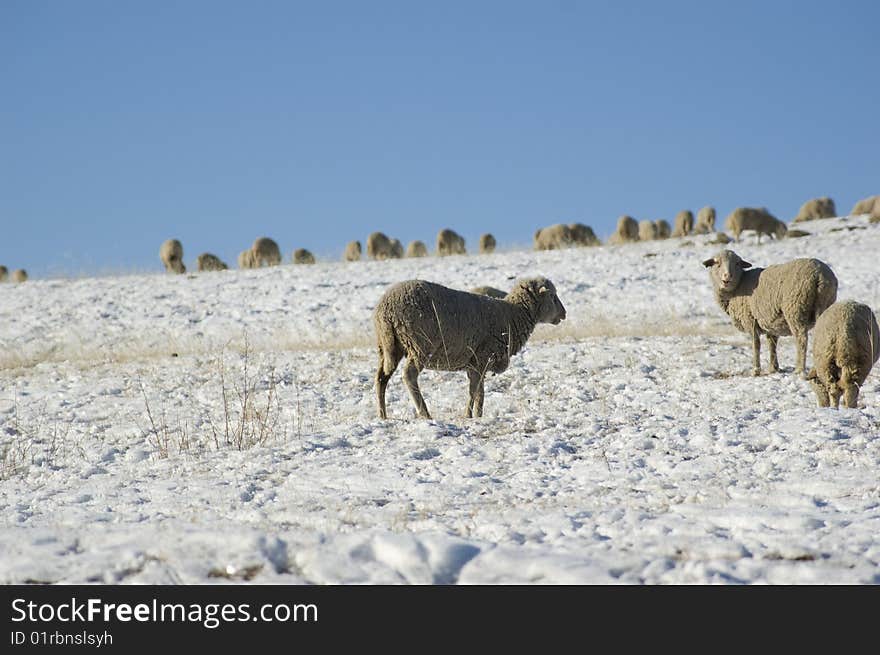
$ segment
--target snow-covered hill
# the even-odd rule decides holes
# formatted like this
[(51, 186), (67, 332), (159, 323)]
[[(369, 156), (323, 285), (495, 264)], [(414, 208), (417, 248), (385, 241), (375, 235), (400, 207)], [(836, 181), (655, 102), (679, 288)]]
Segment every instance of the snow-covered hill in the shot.
[[(807, 383), (793, 374), (793, 339), (780, 340), (781, 374), (750, 377), (750, 342), (717, 307), (702, 261), (721, 247), (696, 238), (541, 253), (528, 251), (382, 262), (338, 263), (172, 276), (164, 273), (0, 284), (0, 582), (201, 583), (251, 581), (277, 583), (880, 583), (880, 370), (875, 368), (863, 387), (859, 410), (820, 410)], [(560, 326), (541, 325), (506, 373), (487, 379), (484, 418), (462, 419), (468, 387), (464, 373), (424, 372), (419, 380), (435, 420), (417, 420), (398, 371), (389, 385), (389, 421), (376, 419), (373, 385), (376, 357), (370, 311), (388, 284), (416, 277), (460, 288), (487, 284), (507, 289), (515, 278), (538, 274), (552, 278), (569, 315)], [(807, 223), (808, 237), (756, 243), (753, 234), (731, 247), (757, 266), (813, 255), (830, 264), (840, 280), (838, 299), (858, 299), (880, 310), (880, 226), (852, 217)]]

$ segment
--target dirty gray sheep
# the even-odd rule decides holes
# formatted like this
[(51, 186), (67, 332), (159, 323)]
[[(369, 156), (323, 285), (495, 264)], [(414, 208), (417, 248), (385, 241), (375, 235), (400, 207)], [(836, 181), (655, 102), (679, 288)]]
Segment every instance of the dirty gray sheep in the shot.
[(489, 372), (500, 374), (508, 368), (511, 357), (522, 349), (538, 323), (559, 324), (567, 315), (550, 280), (540, 277), (518, 281), (511, 292), (502, 300), (450, 288), (423, 280), (410, 280), (393, 285), (383, 294), (373, 314), (378, 346), (379, 362), (375, 380), (379, 418), (387, 418), (385, 396), (388, 382), (403, 357), (407, 359), (403, 372), (404, 380), (420, 417), (431, 418), (418, 384), (419, 373), (424, 370), (466, 371), (469, 379), (469, 394), (465, 415), (482, 417), (485, 375)]
[(793, 222), (804, 222), (819, 219), (832, 218), (836, 216), (836, 210), (834, 201), (829, 197), (821, 197), (806, 201), (800, 208)]
[(480, 236), (479, 241), (479, 252), (482, 254), (488, 254), (494, 252), (497, 244), (495, 237), (490, 233), (485, 233)]
[(439, 256), (443, 256), (461, 254), (466, 254), (465, 242), (464, 238), (452, 230), (447, 228), (440, 231), (437, 236), (436, 243), (436, 251)]
[(160, 258), (167, 272), (173, 272), (179, 274), (185, 273), (186, 269), (183, 260), (183, 248), (181, 242), (176, 239), (168, 239), (160, 246)]
[(228, 268), (227, 264), (214, 254), (205, 252), (197, 256), (197, 270), (201, 272), (208, 271), (216, 271), (227, 270)]
[(407, 258), (412, 258), (427, 257), (429, 253), (426, 244), (420, 240), (414, 240), (408, 244), (406, 254)]
[(880, 356), (880, 331), (876, 317), (870, 307), (860, 302), (849, 300), (835, 303), (822, 313), (815, 325), (813, 340), (813, 367), (807, 377), (811, 382), (820, 407), (832, 406), (838, 408), (842, 395), (845, 407), (852, 408), (857, 407), (860, 388)]
[(360, 241), (355, 240), (348, 243), (346, 246), (343, 259), (350, 262), (361, 260), (362, 254), (362, 249)]
[(315, 264), (316, 260), (313, 254), (307, 248), (297, 248), (292, 254), (292, 263), (297, 264)]
[(753, 354), (753, 375), (760, 375), (760, 335), (766, 335), (770, 352), (770, 372), (778, 372), (777, 341), (780, 336), (795, 336), (797, 356), (795, 372), (804, 374), (806, 362), (808, 332), (816, 323), (818, 317), (836, 301), (838, 281), (830, 267), (819, 259), (805, 258), (761, 268), (754, 268), (731, 250), (725, 250), (701, 263), (708, 268), (716, 299), (722, 310), (729, 315), (736, 329), (751, 335)]
[(268, 237), (258, 237), (251, 246), (253, 267), (273, 266), (280, 265), (282, 261), (280, 249), (277, 243), (272, 239)]

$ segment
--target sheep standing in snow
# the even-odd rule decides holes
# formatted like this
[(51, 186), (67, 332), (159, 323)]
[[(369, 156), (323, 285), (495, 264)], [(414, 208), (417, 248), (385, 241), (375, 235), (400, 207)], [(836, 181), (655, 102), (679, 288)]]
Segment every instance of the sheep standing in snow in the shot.
[(793, 222), (801, 222), (819, 219), (832, 218), (836, 216), (836, 210), (834, 201), (829, 197), (821, 197), (809, 200), (801, 206), (798, 213)]
[(880, 215), (880, 195), (875, 195), (859, 200), (854, 206), (850, 213), (852, 216), (863, 215)]
[(671, 227), (668, 221), (664, 219), (658, 219), (653, 222), (656, 227), (657, 239), (668, 239), (671, 235)]
[(251, 248), (253, 256), (254, 267), (273, 266), (280, 265), (282, 261), (281, 253), (278, 244), (272, 239), (268, 237), (259, 237), (254, 242)]
[(384, 260), (392, 257), (392, 251), (391, 240), (382, 232), (376, 231), (369, 235), (366, 242), (367, 256), (372, 259), (377, 260)]
[(628, 215), (624, 215), (619, 217), (615, 231), (608, 240), (610, 244), (621, 244), (638, 241), (639, 239), (639, 224), (635, 219)]
[(486, 233), (481, 235), (479, 239), (479, 252), (482, 254), (486, 254), (494, 252), (497, 244), (495, 237), (491, 233)]
[(711, 206), (705, 206), (698, 211), (694, 228), (694, 234), (708, 234), (715, 232), (716, 212), (715, 208)]
[(351, 241), (346, 246), (344, 257), (344, 261), (359, 261), (362, 256), (362, 249), (360, 241)]
[(399, 240), (395, 238), (390, 240), (390, 258), (399, 259), (404, 257), (404, 250), (402, 244)]
[(459, 254), (466, 254), (465, 243), (465, 239), (452, 230), (447, 228), (440, 231), (437, 236), (436, 243), (436, 248), (438, 256), (443, 256)]
[(689, 210), (681, 210), (676, 216), (674, 220), (674, 227), (671, 237), (682, 237), (687, 236), (693, 232), (694, 226), (694, 218), (693, 213)]
[(868, 305), (850, 300), (833, 303), (817, 320), (814, 331), (813, 349), (813, 367), (807, 377), (812, 383), (820, 407), (838, 407), (842, 394), (845, 407), (856, 408), (860, 388), (880, 356), (880, 331), (876, 317)]
[(257, 267), (254, 256), (253, 252), (250, 248), (241, 252), (238, 256), (238, 265), (240, 269), (249, 269)]
[(511, 292), (502, 300), (458, 290), (421, 280), (410, 280), (396, 284), (387, 290), (378, 303), (373, 315), (379, 353), (376, 387), (379, 418), (386, 418), (385, 392), (389, 379), (405, 356), (404, 380), (420, 417), (431, 418), (418, 384), (418, 375), (424, 369), (468, 372), (469, 392), (466, 417), (482, 416), (485, 374), (490, 371), (497, 374), (507, 370), (511, 357), (522, 349), (538, 322), (557, 324), (565, 319), (566, 313), (550, 280), (540, 277), (518, 281)]
[(204, 271), (214, 271), (227, 270), (228, 266), (217, 256), (211, 253), (201, 253), (197, 258), (197, 270), (201, 272)]
[(490, 297), (502, 299), (507, 296), (507, 292), (491, 286), (477, 286), (468, 290), (472, 293), (489, 296)]
[(820, 260), (803, 258), (765, 268), (754, 268), (731, 250), (725, 250), (714, 257), (702, 262), (709, 270), (717, 302), (729, 316), (737, 329), (751, 335), (753, 350), (753, 375), (760, 375), (760, 335), (766, 335), (770, 352), (770, 372), (778, 372), (777, 345), (778, 337), (794, 335), (796, 339), (797, 357), (795, 373), (805, 372), (808, 333), (818, 318), (836, 300), (838, 281), (831, 268)]
[(297, 248), (292, 255), (292, 262), (295, 264), (315, 264), (316, 262), (314, 255), (308, 250), (304, 248)]
[(555, 224), (547, 227), (538, 229), (535, 233), (534, 238), (534, 250), (553, 250), (567, 248), (571, 246), (574, 240), (574, 236), (570, 225), (560, 224)]
[(17, 269), (12, 272), (11, 277), (12, 281), (17, 283), (21, 283), (27, 281), (28, 277), (29, 277), (25, 269)]
[(181, 242), (176, 239), (168, 239), (160, 246), (160, 258), (167, 272), (172, 272), (180, 274), (185, 273), (186, 269), (183, 260), (183, 248)]
[(406, 256), (410, 258), (417, 257), (427, 257), (429, 253), (426, 245), (423, 241), (415, 240), (408, 244), (406, 254)]
[(4, 265), (0, 265), (0, 282), (5, 282), (8, 278), (9, 273), (8, 272), (8, 268)]
[(581, 223), (572, 223), (568, 225), (571, 237), (571, 242), (574, 246), (583, 247), (589, 247), (601, 245), (600, 241), (591, 227)]
[(778, 239), (782, 238), (787, 234), (788, 229), (785, 223), (774, 216), (765, 208), (739, 207), (732, 211), (725, 220), (725, 229), (731, 232), (735, 240), (739, 241), (741, 233), (746, 230), (755, 230), (759, 245), (762, 234)]
[(649, 241), (657, 239), (657, 226), (652, 220), (643, 220), (638, 222), (639, 230), (639, 241)]

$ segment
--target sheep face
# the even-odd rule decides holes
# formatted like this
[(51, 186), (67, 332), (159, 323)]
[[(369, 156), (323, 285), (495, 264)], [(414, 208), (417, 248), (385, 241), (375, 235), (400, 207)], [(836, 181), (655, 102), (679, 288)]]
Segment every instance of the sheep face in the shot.
[(742, 259), (735, 253), (729, 250), (725, 250), (714, 257), (706, 260), (701, 263), (708, 269), (715, 288), (728, 293), (736, 289), (742, 276), (742, 272), (752, 266), (750, 263)]
[(545, 278), (536, 278), (522, 282), (528, 292), (537, 302), (538, 308), (536, 316), (538, 323), (546, 323), (557, 325), (566, 318), (566, 310), (557, 295), (555, 287), (551, 281)]

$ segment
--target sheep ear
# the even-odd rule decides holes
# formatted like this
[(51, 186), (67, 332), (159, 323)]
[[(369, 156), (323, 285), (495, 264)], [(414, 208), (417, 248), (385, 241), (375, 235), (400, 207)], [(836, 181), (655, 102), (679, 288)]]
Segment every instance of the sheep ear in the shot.
[(539, 289), (538, 292), (540, 294), (546, 293), (548, 291), (547, 287), (542, 285)]
[(708, 268), (714, 266), (717, 262), (715, 258), (710, 258), (708, 259), (703, 261), (702, 264), (703, 266)]
[(740, 260), (739, 264), (740, 268), (745, 269), (751, 268), (752, 264), (744, 260)]

